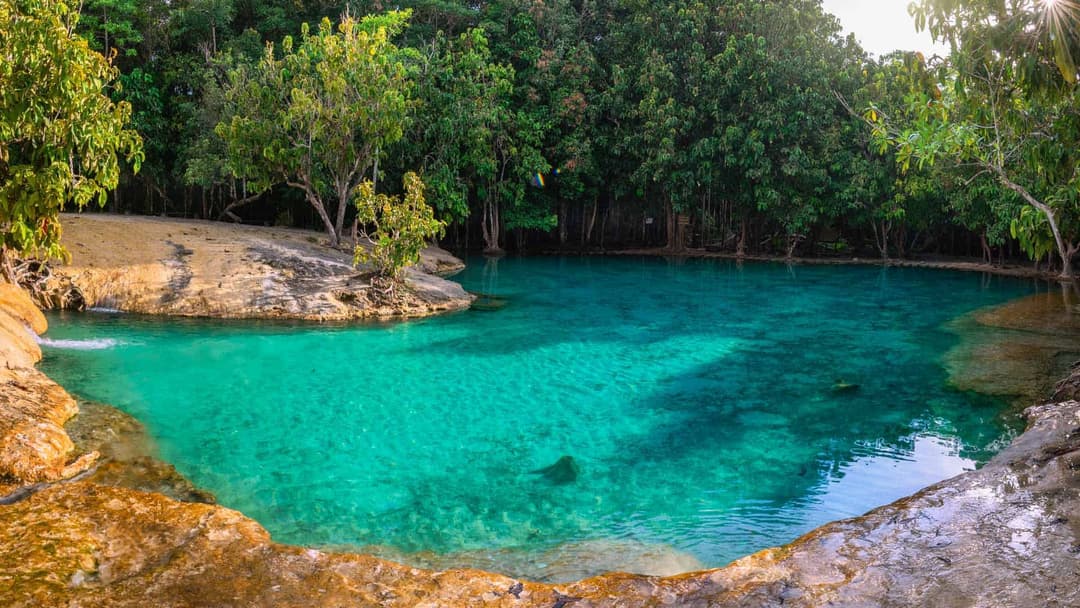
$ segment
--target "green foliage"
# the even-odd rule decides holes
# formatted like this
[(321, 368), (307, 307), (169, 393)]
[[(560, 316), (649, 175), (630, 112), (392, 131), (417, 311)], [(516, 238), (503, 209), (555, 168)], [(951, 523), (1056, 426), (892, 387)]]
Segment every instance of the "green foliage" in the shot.
[(1053, 252), (1055, 247), (1054, 237), (1045, 216), (1030, 207), (1024, 207), (1010, 224), (1010, 233), (1013, 238), (1017, 239), (1023, 251), (1034, 261), (1040, 261)]
[(1076, 31), (1076, 4), (1070, 1), (1038, 0), (1031, 1), (973, 0), (917, 0), (910, 6), (918, 29), (927, 29), (936, 40), (948, 41), (961, 56), (977, 62), (996, 54), (1018, 59), (1015, 77), (1027, 87), (1053, 86), (1058, 77), (1071, 85), (1077, 83), (1077, 67), (1080, 63), (1080, 43)]
[(117, 71), (83, 39), (73, 33), (79, 17), (67, 2), (52, 0), (0, 0), (0, 57), (6, 58), (0, 62), (0, 236), (4, 249), (26, 254), (61, 258), (59, 211), (69, 202), (79, 209), (91, 203), (104, 204), (108, 190), (116, 186), (119, 176), (119, 157), (124, 157), (137, 169), (142, 158), (141, 141), (137, 133), (129, 128), (132, 108), (126, 102), (114, 103), (105, 93), (117, 78)]
[(111, 58), (115, 54), (121, 58), (131, 58), (137, 56), (137, 46), (143, 41), (140, 5), (136, 0), (84, 0), (81, 4), (81, 14), (78, 24), (77, 31), (87, 37), (93, 49)]
[[(1063, 64), (1059, 50), (1053, 59), (1044, 52), (1031, 52), (1030, 43), (1053, 35), (1042, 28), (1047, 13), (1063, 5), (988, 2), (980, 0), (949, 2), (924, 0), (914, 7), (920, 22), (928, 24), (933, 34), (954, 43), (951, 58), (933, 70), (925, 70), (926, 78), (951, 85), (942, 89), (912, 90), (905, 98), (905, 120), (892, 119), (871, 109), (876, 138), (884, 146), (894, 146), (902, 168), (931, 166), (940, 159), (958, 167), (970, 166), (992, 178), (1045, 218), (1063, 264), (1063, 276), (1071, 277), (1071, 260), (1079, 246), (1077, 193), (1080, 186), (1080, 126), (1074, 68)], [(1042, 251), (1026, 227), (1032, 226), (1030, 219), (1014, 223), (1013, 233), (1027, 252)]]
[(271, 44), (258, 64), (233, 69), (225, 89), (226, 115), (214, 131), (227, 143), (228, 167), (236, 177), (248, 180), (255, 191), (263, 191), (280, 182), (300, 190), (319, 215), (333, 245), (341, 240), (345, 215), (352, 193), (384, 149), (402, 137), (410, 104), (410, 85), (399, 51), (390, 40), (406, 26), (409, 12), (393, 12), (356, 20), (346, 17), (336, 29), (327, 18), (314, 31), (304, 25), (298, 45), (288, 36), (282, 41), (280, 58)]
[(398, 280), (405, 268), (418, 262), (428, 239), (442, 236), (446, 223), (436, 219), (432, 208), (425, 203), (424, 184), (417, 174), (410, 172), (404, 175), (404, 196), (390, 196), (383, 194), (376, 194), (373, 182), (365, 181), (358, 186), (355, 199), (360, 225), (374, 227), (370, 232), (365, 231), (364, 236), (372, 242), (370, 247), (361, 244), (356, 247), (354, 263), (365, 262), (372, 263), (380, 275)]
[[(528, 239), (580, 240), (582, 246), (655, 241), (677, 213), (689, 218), (694, 242), (790, 251), (802, 241), (846, 239), (860, 256), (872, 245), (884, 255), (905, 254), (914, 240), (941, 244), (954, 224), (999, 245), (1011, 238), (1010, 225), (1027, 202), (1017, 187), (1052, 212), (1063, 255), (1080, 242), (1075, 171), (1077, 117), (1074, 84), (1077, 38), (1043, 3), (987, 0), (917, 0), (913, 11), (922, 24), (957, 49), (946, 64), (911, 53), (870, 59), (816, 0), (741, 1), (661, 0), (403, 0), (396, 5), (412, 13), (408, 29), (400, 14), (359, 18), (384, 9), (378, 0), (86, 0), (79, 28), (97, 49), (115, 49), (121, 85), (109, 95), (134, 107), (131, 124), (146, 140), (146, 159), (137, 179), (122, 165), (120, 207), (130, 210), (192, 210), (204, 217), (234, 217), (245, 203), (249, 220), (270, 221), (287, 210), (300, 225), (321, 224), (332, 242), (340, 240), (360, 181), (396, 187), (407, 170), (424, 175), (427, 197), (460, 246), (481, 233), (485, 249), (500, 249), (511, 230), (520, 247)], [(325, 20), (344, 15), (350, 32)], [(1005, 171), (1010, 187), (986, 163)]]
[(438, 33), (428, 46), (413, 53), (409, 59), (410, 75), (416, 85), (420, 116), (414, 121), (410, 136), (402, 141), (407, 166), (419, 166), (423, 170), (428, 190), (434, 194), (434, 202), (441, 216), (451, 221), (465, 219), (469, 216), (471, 196), (477, 183), (490, 180), (496, 164), (494, 140), (503, 128), (502, 122), (513, 88), (514, 71), (510, 66), (494, 63), (484, 31), (471, 29), (452, 40)]

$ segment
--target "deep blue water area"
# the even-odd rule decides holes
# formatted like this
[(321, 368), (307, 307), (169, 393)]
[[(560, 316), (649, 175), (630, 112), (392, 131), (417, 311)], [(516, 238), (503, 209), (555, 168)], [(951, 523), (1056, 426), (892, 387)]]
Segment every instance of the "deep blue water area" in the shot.
[[(782, 544), (827, 521), (854, 516), (986, 461), (1012, 434), (1002, 402), (949, 388), (940, 359), (959, 338), (941, 326), (961, 314), (1034, 292), (1032, 282), (934, 270), (755, 264), (705, 260), (540, 257), (469, 260), (468, 269), (455, 278), (469, 289), (505, 298), (505, 307), (402, 323), (345, 327), (152, 319), (129, 315), (52, 315), (43, 369), (77, 396), (118, 406), (146, 424), (166, 460), (225, 504), (258, 520), (281, 542), (329, 546), (380, 546), (403, 552), (448, 553), (506, 551), (528, 556), (568, 543), (603, 541), (664, 545), (713, 566), (769, 546)], [(535, 473), (565, 456), (574, 462), (551, 475)]]

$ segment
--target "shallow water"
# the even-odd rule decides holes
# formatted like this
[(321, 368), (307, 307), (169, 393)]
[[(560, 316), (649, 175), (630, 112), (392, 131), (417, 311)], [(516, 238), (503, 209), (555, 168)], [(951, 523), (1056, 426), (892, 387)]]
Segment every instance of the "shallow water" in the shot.
[[(506, 258), (497, 262), (474, 259), (458, 279), (469, 289), (506, 297), (506, 306), (494, 312), (468, 312), (408, 323), (353, 328), (156, 320), (122, 315), (51, 316), (43, 369), (79, 397), (114, 404), (146, 423), (168, 461), (227, 505), (257, 519), (281, 542), (331, 546), (378, 546), (387, 555), (424, 551), (423, 563), (481, 565), (532, 578), (561, 577), (542, 557), (564, 548), (667, 547), (708, 567), (787, 541), (827, 521), (854, 516), (983, 462), (1014, 433), (1001, 401), (947, 388), (940, 357), (959, 338), (941, 328), (945, 322), (974, 309), (1034, 292), (1032, 282), (942, 271), (864, 267), (787, 267), (775, 264), (599, 258)], [(570, 454), (580, 470), (576, 480), (559, 485), (533, 472)], [(582, 568), (565, 577), (589, 574), (590, 556), (569, 553)], [(609, 554), (595, 567), (613, 568)], [(839, 380), (858, 388), (837, 391)]]

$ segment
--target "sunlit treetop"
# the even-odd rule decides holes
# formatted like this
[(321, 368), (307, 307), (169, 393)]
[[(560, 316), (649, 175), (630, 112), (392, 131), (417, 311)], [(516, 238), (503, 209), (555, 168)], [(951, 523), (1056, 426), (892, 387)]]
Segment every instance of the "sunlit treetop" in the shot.
[(1067, 83), (1076, 84), (1080, 62), (1080, 3), (1075, 0), (916, 0), (910, 7), (918, 29), (928, 29), (935, 39), (948, 42), (955, 48), (963, 47), (972, 55), (999, 53), (1019, 61), (1024, 76), (1032, 80), (1037, 80), (1041, 61), (1054, 66)]

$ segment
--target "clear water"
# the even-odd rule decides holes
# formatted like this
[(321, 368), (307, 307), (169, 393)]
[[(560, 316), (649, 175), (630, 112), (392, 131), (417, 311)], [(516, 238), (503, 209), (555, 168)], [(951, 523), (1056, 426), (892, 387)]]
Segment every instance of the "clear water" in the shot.
[[(458, 279), (469, 289), (506, 296), (508, 306), (495, 312), (469, 312), (402, 324), (350, 327), (171, 321), (116, 315), (52, 316), (43, 369), (80, 397), (116, 405), (146, 423), (169, 462), (224, 503), (261, 521), (279, 541), (311, 545), (383, 546), (395, 551), (446, 554), (536, 555), (566, 543), (609, 541), (665, 545), (713, 567), (762, 548), (784, 543), (827, 521), (853, 516), (984, 462), (1010, 434), (1002, 402), (948, 389), (940, 358), (958, 339), (940, 326), (965, 312), (1033, 292), (1033, 283), (938, 271), (860, 267), (813, 267), (651, 259), (508, 258), (494, 263), (476, 258)], [(570, 454), (581, 468), (576, 481), (559, 485), (531, 472)], [(833, 385), (841, 379), (860, 388), (838, 392)]]

